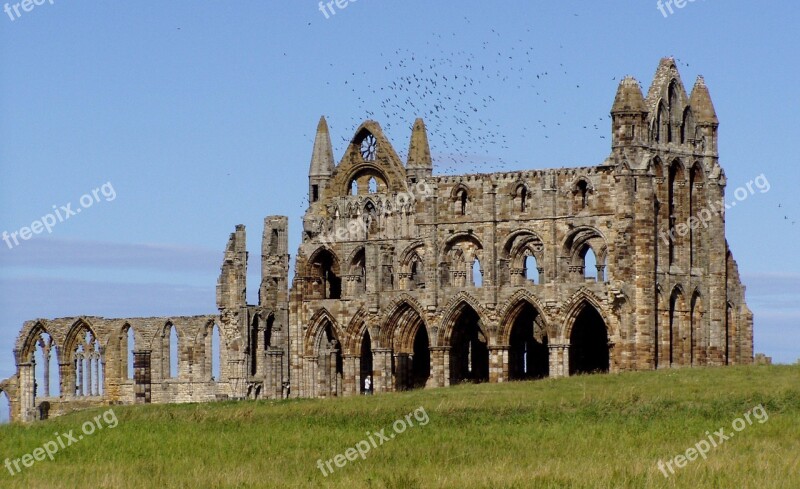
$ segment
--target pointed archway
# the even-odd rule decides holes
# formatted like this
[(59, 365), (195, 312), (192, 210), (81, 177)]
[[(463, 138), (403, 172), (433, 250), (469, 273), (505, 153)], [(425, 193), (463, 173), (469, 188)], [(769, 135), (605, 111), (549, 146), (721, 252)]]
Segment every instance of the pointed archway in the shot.
[(598, 373), (605, 373), (609, 371), (610, 365), (610, 357), (608, 331), (605, 322), (599, 312), (588, 303), (584, 303), (574, 322), (570, 335), (569, 367), (570, 375)]
[(359, 378), (361, 383), (360, 390), (361, 394), (367, 394), (373, 392), (373, 364), (372, 343), (370, 334), (367, 329), (364, 333), (361, 343), (359, 365), (360, 374)]
[(523, 380), (544, 378), (549, 376), (549, 358), (548, 339), (541, 315), (531, 303), (523, 301), (518, 307), (513, 319), (509, 337), (509, 380)]
[(450, 338), (450, 385), (465, 382), (489, 382), (489, 365), (488, 342), (487, 337), (481, 326), (479, 314), (468, 304), (464, 303), (454, 317), (452, 331)]
[(393, 314), (389, 316), (386, 331), (390, 335), (393, 352), (393, 364), (392, 373), (394, 377), (395, 389), (400, 390), (407, 390), (426, 387), (431, 373), (431, 364), (430, 345), (427, 327), (417, 308), (406, 301), (399, 303)]
[(429, 339), (428, 334), (424, 324), (420, 323), (414, 338), (410, 382), (411, 388), (424, 388), (430, 376), (431, 370), (430, 363), (431, 361)]
[(343, 381), (343, 360), (341, 344), (336, 335), (333, 324), (326, 317), (320, 329), (316, 345), (318, 372), (317, 385), (319, 393), (321, 397), (333, 397), (342, 395)]

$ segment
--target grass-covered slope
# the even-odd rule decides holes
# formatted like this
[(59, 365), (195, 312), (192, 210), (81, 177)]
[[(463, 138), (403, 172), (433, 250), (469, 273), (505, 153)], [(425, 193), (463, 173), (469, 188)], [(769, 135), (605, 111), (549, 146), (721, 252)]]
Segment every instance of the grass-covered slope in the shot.
[[(487, 488), (800, 488), (800, 366), (691, 369), (592, 376), (519, 383), (473, 385), (396, 394), (328, 400), (301, 400), (128, 407), (83, 412), (31, 426), (0, 426), (0, 464), (19, 458), (21, 471), (12, 476), (7, 467), (0, 467), (0, 487), (40, 488), (63, 487), (145, 488), (287, 487), (404, 488), (426, 487)], [(696, 459), (679, 468), (674, 459), (694, 446)], [(20, 457), (27, 453), (46, 457), (25, 468)], [(94, 425), (95, 433), (78, 440), (86, 421)], [(59, 448), (52, 461), (36, 447)], [(713, 434), (723, 428), (727, 441)], [(663, 462), (668, 479), (656, 464)], [(672, 460), (673, 475), (665, 464)], [(697, 454), (709, 446), (704, 458)]]

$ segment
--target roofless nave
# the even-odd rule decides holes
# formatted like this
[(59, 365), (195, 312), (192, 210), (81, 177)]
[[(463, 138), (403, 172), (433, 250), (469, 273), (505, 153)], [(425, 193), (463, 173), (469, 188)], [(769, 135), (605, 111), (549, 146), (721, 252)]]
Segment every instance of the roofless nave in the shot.
[[(13, 419), (25, 421), (107, 403), (175, 403), (237, 398), (323, 397), (359, 394), (368, 383), (375, 393), (423, 387), (441, 387), (461, 382), (500, 382), (597, 372), (752, 363), (753, 321), (734, 260), (726, 242), (724, 215), (716, 214), (702, 226), (680, 226), (701, 210), (723, 200), (726, 182), (717, 151), (718, 121), (705, 82), (699, 78), (688, 96), (672, 58), (662, 59), (646, 98), (633, 78), (621, 81), (612, 109), (612, 147), (610, 156), (597, 166), (456, 176), (435, 176), (424, 122), (414, 123), (407, 162), (403, 163), (375, 121), (360, 126), (340, 162), (335, 164), (326, 121), (319, 122), (309, 175), (309, 198), (293, 280), (289, 287), (288, 218), (279, 216), (265, 218), (262, 247), (262, 278), (257, 306), (245, 303), (247, 257), (244, 226), (238, 226), (228, 242), (217, 287), (218, 314), (196, 317), (112, 319), (89, 317), (26, 321), (14, 348), (17, 373), (0, 384), (9, 397)], [(219, 359), (211, 359), (216, 335), (221, 343)]]

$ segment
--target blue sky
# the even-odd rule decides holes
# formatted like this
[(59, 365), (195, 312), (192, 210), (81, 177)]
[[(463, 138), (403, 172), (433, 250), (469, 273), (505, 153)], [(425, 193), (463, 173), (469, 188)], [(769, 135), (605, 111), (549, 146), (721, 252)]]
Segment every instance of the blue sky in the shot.
[[(290, 215), (291, 250), (297, 249), (312, 141), (319, 115), (328, 117), (337, 159), (362, 119), (377, 118), (399, 153), (404, 155), (415, 116), (428, 121), (437, 174), (594, 165), (610, 154), (608, 113), (621, 76), (634, 75), (647, 90), (660, 57), (675, 55), (688, 91), (699, 73), (705, 76), (719, 116), (721, 160), (731, 191), (762, 174), (770, 181), (770, 192), (752, 194), (727, 213), (728, 238), (748, 289), (748, 301), (756, 316), (755, 349), (786, 363), (800, 358), (800, 256), (787, 244), (800, 239), (800, 203), (797, 198), (798, 158), (789, 150), (797, 135), (800, 78), (795, 53), (800, 46), (796, 31), (800, 10), (796, 2), (697, 0), (665, 18), (652, 0), (604, 2), (474, 1), (358, 0), (326, 18), (312, 0), (272, 1), (70, 2), (54, 0), (12, 19), (0, 12), (0, 231), (14, 232), (69, 202), (75, 210), (82, 196), (108, 183), (115, 197), (94, 199), (90, 207), (12, 249), (0, 241), (0, 379), (14, 373), (12, 346), (24, 319), (77, 315), (134, 316), (201, 314), (215, 312), (215, 282), (227, 237), (240, 222), (248, 227), (251, 257), (248, 296), (256, 302), (260, 232), (265, 215)], [(416, 95), (397, 86), (411, 76), (430, 80), (437, 76), (452, 80)]]

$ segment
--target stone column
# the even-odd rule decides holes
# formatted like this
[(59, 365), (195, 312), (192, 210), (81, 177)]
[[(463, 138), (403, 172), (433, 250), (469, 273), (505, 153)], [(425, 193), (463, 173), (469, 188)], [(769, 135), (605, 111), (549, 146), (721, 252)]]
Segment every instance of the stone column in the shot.
[(27, 422), (34, 420), (34, 416), (33, 412), (35, 404), (34, 387), (35, 377), (33, 363), (27, 363), (18, 365), (20, 386), (20, 397), (21, 403), (20, 410), (22, 421)]
[(554, 378), (569, 377), (569, 345), (557, 344), (549, 345), (550, 377)]
[(374, 371), (373, 378), (373, 389), (375, 393), (391, 392), (394, 391), (392, 369), (392, 350), (387, 348), (373, 349), (373, 367)]
[(43, 369), (43, 393), (44, 397), (50, 397), (50, 389), (49, 380), (50, 374), (49, 370), (51, 350), (51, 346), (47, 345), (43, 351), (43, 358), (44, 362)]
[(359, 382), (360, 374), (360, 357), (353, 355), (343, 355), (343, 396), (351, 396), (358, 395), (360, 391), (360, 386)]
[(509, 346), (504, 345), (502, 346), (489, 346), (490, 365), (489, 380), (492, 383), (501, 383), (509, 380)]
[(430, 347), (431, 357), (431, 368), (430, 387), (446, 387), (450, 385), (450, 375), (449, 360), (451, 347), (447, 346)]
[(80, 398), (84, 396), (84, 371), (83, 373), (84, 364), (83, 357), (80, 353), (77, 358), (77, 379), (78, 385), (77, 394)]

